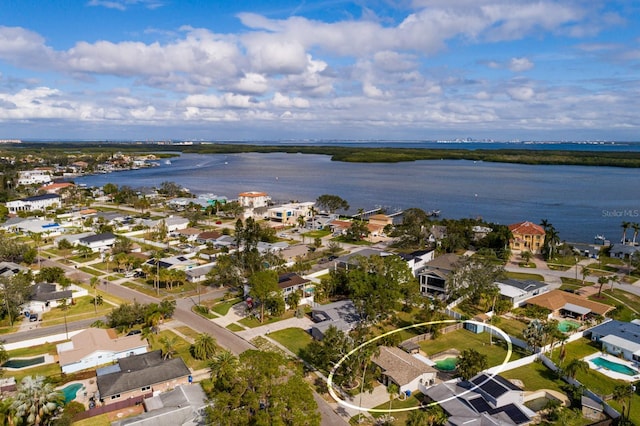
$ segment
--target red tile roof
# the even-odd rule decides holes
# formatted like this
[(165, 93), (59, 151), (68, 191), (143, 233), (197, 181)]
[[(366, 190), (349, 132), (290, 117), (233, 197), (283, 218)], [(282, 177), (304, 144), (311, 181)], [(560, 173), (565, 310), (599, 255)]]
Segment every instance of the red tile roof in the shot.
[(528, 221), (518, 223), (509, 225), (508, 227), (510, 231), (514, 234), (523, 235), (545, 235), (545, 231), (544, 228), (540, 226)]

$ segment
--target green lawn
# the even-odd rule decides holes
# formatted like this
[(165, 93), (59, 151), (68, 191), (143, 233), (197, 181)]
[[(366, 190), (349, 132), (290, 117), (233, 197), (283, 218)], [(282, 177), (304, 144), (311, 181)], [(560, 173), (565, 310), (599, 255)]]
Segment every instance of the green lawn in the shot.
[(233, 332), (237, 332), (245, 330), (245, 328), (244, 328), (239, 325), (235, 323), (232, 323), (225, 327), (229, 330)]
[(221, 316), (225, 316), (228, 312), (231, 307), (236, 304), (240, 302), (240, 298), (234, 298), (226, 301), (221, 302), (216, 304), (211, 307), (211, 310), (217, 313)]
[(544, 281), (544, 277), (542, 275), (538, 274), (531, 273), (515, 272), (505, 272), (505, 276), (508, 278), (512, 279), (525, 280)]
[[(501, 364), (505, 359), (507, 354), (506, 347), (506, 342), (495, 337), (493, 339), (493, 345), (490, 345), (489, 334), (485, 333), (475, 334), (465, 329), (461, 329), (453, 332), (441, 335), (434, 340), (420, 342), (421, 349), (429, 355), (433, 355), (451, 348), (455, 348), (461, 352), (466, 349), (474, 349), (480, 353), (486, 355), (489, 367), (495, 366)], [(523, 350), (514, 346), (510, 360), (515, 360), (527, 355)]]
[(591, 300), (618, 307), (613, 313), (607, 315), (618, 320), (628, 322), (639, 317), (640, 317), (640, 297), (622, 290), (614, 289), (613, 291), (609, 290), (604, 290), (600, 296), (594, 295), (588, 298)]
[(498, 323), (494, 323), (494, 325), (510, 335), (522, 339), (522, 334), (523, 330), (527, 327), (527, 324), (521, 321), (513, 319), (501, 317)]
[[(66, 312), (66, 318), (68, 322), (83, 319), (101, 316), (105, 315), (111, 311), (113, 306), (105, 303), (97, 306), (97, 314), (92, 300), (94, 296), (87, 296), (74, 299), (74, 305), (67, 305), (68, 309)], [(60, 324), (64, 323), (65, 311), (63, 311), (61, 307), (56, 307), (43, 314), (43, 321), (47, 326)]]
[(535, 391), (541, 389), (549, 389), (563, 392), (560, 386), (564, 383), (554, 372), (549, 369), (541, 362), (533, 362), (533, 363), (507, 371), (501, 372), (500, 375), (507, 379), (517, 379), (523, 382), (525, 391)]
[(302, 350), (306, 348), (309, 343), (313, 340), (309, 334), (300, 328), (289, 328), (282, 330), (276, 331), (268, 334), (268, 336), (284, 346), (296, 355), (300, 356)]
[(282, 316), (278, 317), (269, 317), (265, 316), (264, 322), (261, 323), (258, 319), (253, 316), (249, 316), (242, 319), (237, 322), (249, 328), (253, 328), (273, 323), (280, 321), (285, 319), (292, 318), (295, 312), (291, 310), (285, 312)]
[(111, 426), (111, 420), (109, 419), (109, 415), (106, 413), (96, 416), (92, 417), (79, 421), (73, 423), (74, 426)]

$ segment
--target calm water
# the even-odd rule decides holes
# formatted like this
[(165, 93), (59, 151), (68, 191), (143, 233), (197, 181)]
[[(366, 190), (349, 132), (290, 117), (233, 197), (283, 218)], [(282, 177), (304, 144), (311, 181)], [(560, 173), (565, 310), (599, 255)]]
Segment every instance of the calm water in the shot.
[[(266, 191), (275, 200), (313, 201), (321, 194), (336, 194), (347, 200), (353, 211), (381, 206), (391, 210), (417, 207), (425, 210), (440, 209), (444, 218), (480, 217), (491, 222), (506, 224), (527, 220), (537, 223), (546, 218), (559, 230), (561, 240), (591, 242), (596, 234), (603, 234), (613, 241), (619, 241), (622, 234), (621, 221), (640, 222), (640, 172), (634, 169), (598, 167), (503, 164), (455, 160), (425, 161), (390, 164), (369, 164), (332, 162), (329, 156), (278, 153), (270, 154), (249, 153), (233, 155), (209, 155), (187, 154), (171, 160), (173, 164), (152, 168), (79, 178), (75, 182), (97, 187), (109, 182), (135, 187), (157, 186), (164, 181), (172, 181), (188, 188), (195, 193), (210, 193), (235, 198), (239, 192), (251, 190)], [(632, 229), (626, 235), (632, 236)]]

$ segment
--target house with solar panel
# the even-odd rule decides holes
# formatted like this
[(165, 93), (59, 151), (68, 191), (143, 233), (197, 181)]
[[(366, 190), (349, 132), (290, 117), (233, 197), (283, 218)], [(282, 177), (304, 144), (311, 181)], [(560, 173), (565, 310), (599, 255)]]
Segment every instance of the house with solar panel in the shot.
[(508, 380), (499, 375), (492, 376), (485, 373), (480, 373), (469, 381), (449, 382), (444, 382), (424, 390), (424, 394), (433, 402), (438, 402), (448, 416), (448, 424), (458, 426), (512, 425), (523, 426), (532, 423), (535, 413), (524, 405), (524, 394), (523, 390)]

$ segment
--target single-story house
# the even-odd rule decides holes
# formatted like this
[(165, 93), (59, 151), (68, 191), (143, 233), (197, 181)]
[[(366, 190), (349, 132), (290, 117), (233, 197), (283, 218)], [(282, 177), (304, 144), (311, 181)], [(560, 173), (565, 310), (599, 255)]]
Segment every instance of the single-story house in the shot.
[(419, 359), (396, 347), (379, 346), (379, 354), (372, 358), (372, 362), (381, 369), (382, 378), (382, 382), (386, 387), (391, 383), (395, 383), (398, 387), (400, 393), (411, 392), (417, 391), (419, 387), (418, 384), (425, 386), (430, 386), (434, 384), (438, 371)]
[(548, 291), (549, 287), (545, 282), (530, 280), (504, 279), (499, 281), (495, 282), (499, 289), (501, 298), (510, 301), (514, 308), (522, 305), (528, 299)]
[[(167, 269), (172, 269), (185, 270), (193, 268), (199, 265), (195, 257), (195, 253), (189, 253), (191, 254), (178, 255), (159, 259), (159, 267)], [(145, 263), (156, 267), (156, 259), (152, 258)]]
[(122, 358), (147, 352), (147, 343), (139, 334), (128, 336), (118, 337), (114, 329), (110, 329), (89, 328), (71, 337), (71, 341), (58, 344), (57, 349), (60, 365), (63, 373), (72, 373), (110, 363)]
[(206, 281), (208, 273), (212, 270), (216, 263), (212, 262), (198, 266), (192, 267), (185, 270), (186, 275), (187, 277), (187, 281), (191, 283), (196, 283)]
[(448, 293), (447, 285), (448, 277), (455, 269), (460, 260), (460, 256), (450, 253), (436, 257), (432, 260), (426, 263), (423, 268), (417, 272), (417, 276), (420, 287), (420, 292), (424, 295), (430, 294), (437, 297), (447, 297)]
[(219, 238), (223, 236), (223, 234), (219, 232), (215, 231), (203, 231), (205, 232), (201, 232), (197, 235), (196, 240), (199, 244), (205, 244), (209, 243), (214, 244)]
[(21, 265), (17, 264), (13, 262), (4, 261), (0, 263), (0, 277), (9, 278), (17, 274), (21, 273), (25, 273), (31, 270), (30, 269)]
[(101, 402), (109, 404), (135, 397), (145, 396), (145, 397), (173, 389), (177, 386), (189, 383), (191, 372), (184, 362), (182, 358), (164, 359), (161, 350), (140, 354), (118, 359), (117, 364), (101, 368), (96, 371), (97, 376), (96, 380)]
[(592, 341), (600, 343), (607, 353), (615, 355), (621, 355), (624, 359), (635, 362), (640, 364), (640, 324), (632, 322), (624, 322), (616, 320), (609, 320), (585, 331), (583, 336), (591, 339)]
[(0, 228), (12, 232), (27, 234), (34, 233), (40, 234), (44, 236), (54, 236), (65, 232), (64, 228), (59, 224), (50, 220), (34, 218), (25, 218), (15, 217), (9, 219), (0, 226)]
[(72, 184), (74, 183), (66, 182), (58, 182), (42, 186), (37, 190), (39, 191), (43, 191), (50, 194), (56, 194), (63, 189), (70, 188), (76, 185)]
[(507, 380), (498, 375), (491, 377), (483, 373), (481, 373), (467, 382), (445, 382), (423, 390), (425, 395), (432, 401), (438, 402), (448, 416), (448, 424), (458, 426), (515, 425), (522, 426), (530, 424), (536, 414), (523, 404), (523, 391)]
[(7, 202), (6, 206), (10, 213), (15, 214), (19, 212), (31, 212), (39, 210), (44, 210), (55, 205), (60, 205), (61, 196), (55, 194), (44, 194), (24, 198), (17, 200)]
[(172, 236), (175, 236), (179, 238), (185, 238), (187, 242), (191, 242), (196, 241), (198, 235), (202, 233), (202, 230), (195, 228), (191, 227), (187, 227), (189, 228), (182, 229), (172, 232)]
[(31, 288), (31, 295), (29, 301), (21, 306), (23, 310), (29, 312), (37, 313), (46, 311), (50, 308), (59, 306), (62, 300), (66, 300), (68, 304), (71, 303), (73, 296), (73, 291), (69, 289), (62, 290), (57, 284), (51, 283), (39, 283), (33, 285)]
[(595, 314), (604, 316), (615, 307), (590, 300), (562, 290), (555, 289), (526, 300), (525, 304), (530, 304), (546, 308), (550, 310), (552, 316), (567, 317), (577, 318), (583, 320), (587, 317)]
[(360, 317), (356, 310), (352, 300), (343, 300), (325, 305), (320, 305), (312, 309), (311, 317), (315, 324), (311, 329), (311, 335), (318, 340), (322, 340), (327, 329), (332, 326), (341, 331), (348, 332), (360, 321)]
[(116, 236), (112, 233), (108, 232), (106, 233), (90, 235), (77, 240), (78, 245), (83, 245), (89, 247), (92, 251), (97, 252), (103, 252), (107, 250), (115, 244), (116, 240)]
[(195, 385), (179, 385), (174, 389), (143, 400), (145, 412), (139, 415), (116, 421), (111, 424), (114, 426), (165, 426), (188, 425), (198, 425), (204, 417), (204, 410), (208, 403), (207, 397), (201, 386)]
[(627, 244), (612, 244), (610, 251), (610, 256), (615, 258), (622, 259), (628, 259), (632, 256), (637, 252), (640, 251), (640, 246), (636, 246)]

